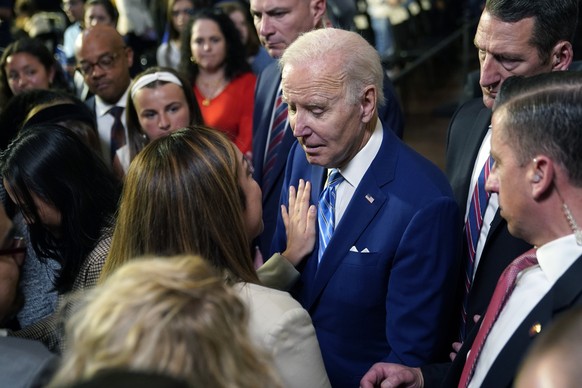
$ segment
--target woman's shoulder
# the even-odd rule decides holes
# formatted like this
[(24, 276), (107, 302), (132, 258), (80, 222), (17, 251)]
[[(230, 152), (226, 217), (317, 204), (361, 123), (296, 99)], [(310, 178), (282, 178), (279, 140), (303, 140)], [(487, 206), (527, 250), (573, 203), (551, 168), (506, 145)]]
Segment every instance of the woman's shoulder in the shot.
[(75, 280), (73, 287), (74, 292), (76, 290), (92, 287), (96, 284), (110, 249), (113, 229), (112, 226), (109, 225), (103, 228), (103, 231), (97, 243), (93, 249), (88, 255), (81, 267), (79, 274)]
[(281, 314), (291, 310), (299, 309), (303, 311), (303, 308), (289, 293), (282, 291), (266, 287), (261, 285), (249, 283), (237, 283), (234, 287), (238, 292), (240, 298), (248, 305), (251, 310), (268, 310)]

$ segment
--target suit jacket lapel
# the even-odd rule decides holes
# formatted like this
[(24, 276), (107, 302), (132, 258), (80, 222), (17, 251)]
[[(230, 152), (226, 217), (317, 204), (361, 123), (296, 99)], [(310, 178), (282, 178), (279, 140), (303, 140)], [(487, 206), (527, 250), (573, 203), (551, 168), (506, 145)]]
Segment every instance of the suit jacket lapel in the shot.
[[(346, 255), (388, 199), (386, 195), (381, 188), (393, 178), (398, 153), (396, 145), (399, 141), (390, 129), (385, 129), (382, 144), (378, 154), (369, 167), (354, 194), (323, 255), (316, 272), (312, 290), (306, 308), (309, 309), (314, 303)], [(318, 203), (319, 189), (314, 203)], [(317, 262), (317, 252), (313, 257)], [(367, 198), (373, 198), (372, 202)], [(357, 247), (361, 249), (366, 247)]]
[[(463, 199), (465, 204), (470, 188), (470, 184), (476, 158), (484, 138), (489, 128), (491, 117), (491, 111), (484, 107), (479, 113), (472, 125), (471, 132), (476, 134), (472, 136), (468, 136), (465, 146), (467, 161), (462, 165), (465, 170), (461, 175), (465, 180), (462, 184), (464, 192)], [(461, 207), (464, 213), (464, 206)]]

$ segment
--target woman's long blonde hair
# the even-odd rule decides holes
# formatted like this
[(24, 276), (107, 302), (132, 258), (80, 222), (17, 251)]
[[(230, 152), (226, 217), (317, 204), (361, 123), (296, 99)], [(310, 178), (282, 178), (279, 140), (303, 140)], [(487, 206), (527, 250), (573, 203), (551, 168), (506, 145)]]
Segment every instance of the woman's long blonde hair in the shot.
[(255, 348), (248, 335), (248, 314), (242, 302), (205, 261), (197, 256), (179, 256), (171, 258), (144, 258), (127, 263), (102, 284), (86, 294), (83, 305), (67, 323), (67, 349), (64, 354), (62, 366), (52, 381), (51, 386), (59, 386), (90, 378), (99, 373), (115, 369), (156, 373), (176, 377), (185, 381), (194, 387), (226, 387), (231, 388), (278, 387), (279, 383), (266, 356)]

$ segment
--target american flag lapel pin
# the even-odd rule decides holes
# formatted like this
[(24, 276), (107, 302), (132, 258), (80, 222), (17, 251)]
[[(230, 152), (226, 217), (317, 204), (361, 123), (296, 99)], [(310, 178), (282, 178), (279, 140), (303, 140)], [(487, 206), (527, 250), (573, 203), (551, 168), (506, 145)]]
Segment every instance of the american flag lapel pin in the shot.
[(366, 194), (365, 198), (367, 199), (369, 203), (373, 203), (374, 202), (374, 198), (369, 194)]

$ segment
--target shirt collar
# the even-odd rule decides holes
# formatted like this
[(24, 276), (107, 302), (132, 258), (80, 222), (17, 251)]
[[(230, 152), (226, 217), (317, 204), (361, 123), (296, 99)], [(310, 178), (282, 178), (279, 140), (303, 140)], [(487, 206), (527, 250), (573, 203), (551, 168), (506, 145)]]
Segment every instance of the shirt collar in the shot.
[(339, 170), (344, 178), (352, 187), (357, 187), (367, 170), (379, 151), (383, 138), (383, 128), (379, 119), (378, 119), (374, 130), (370, 138), (366, 144), (348, 163), (345, 168)]
[(582, 255), (582, 246), (577, 245), (574, 234), (570, 234), (547, 243), (537, 249), (537, 253), (536, 254), (540, 268), (550, 281), (554, 282), (565, 273), (568, 268)]
[(107, 114), (111, 108), (115, 106), (119, 106), (124, 108), (126, 107), (127, 97), (129, 90), (129, 86), (125, 91), (121, 98), (114, 104), (109, 104), (103, 101), (99, 96), (95, 95), (95, 111), (97, 117), (101, 117)]

